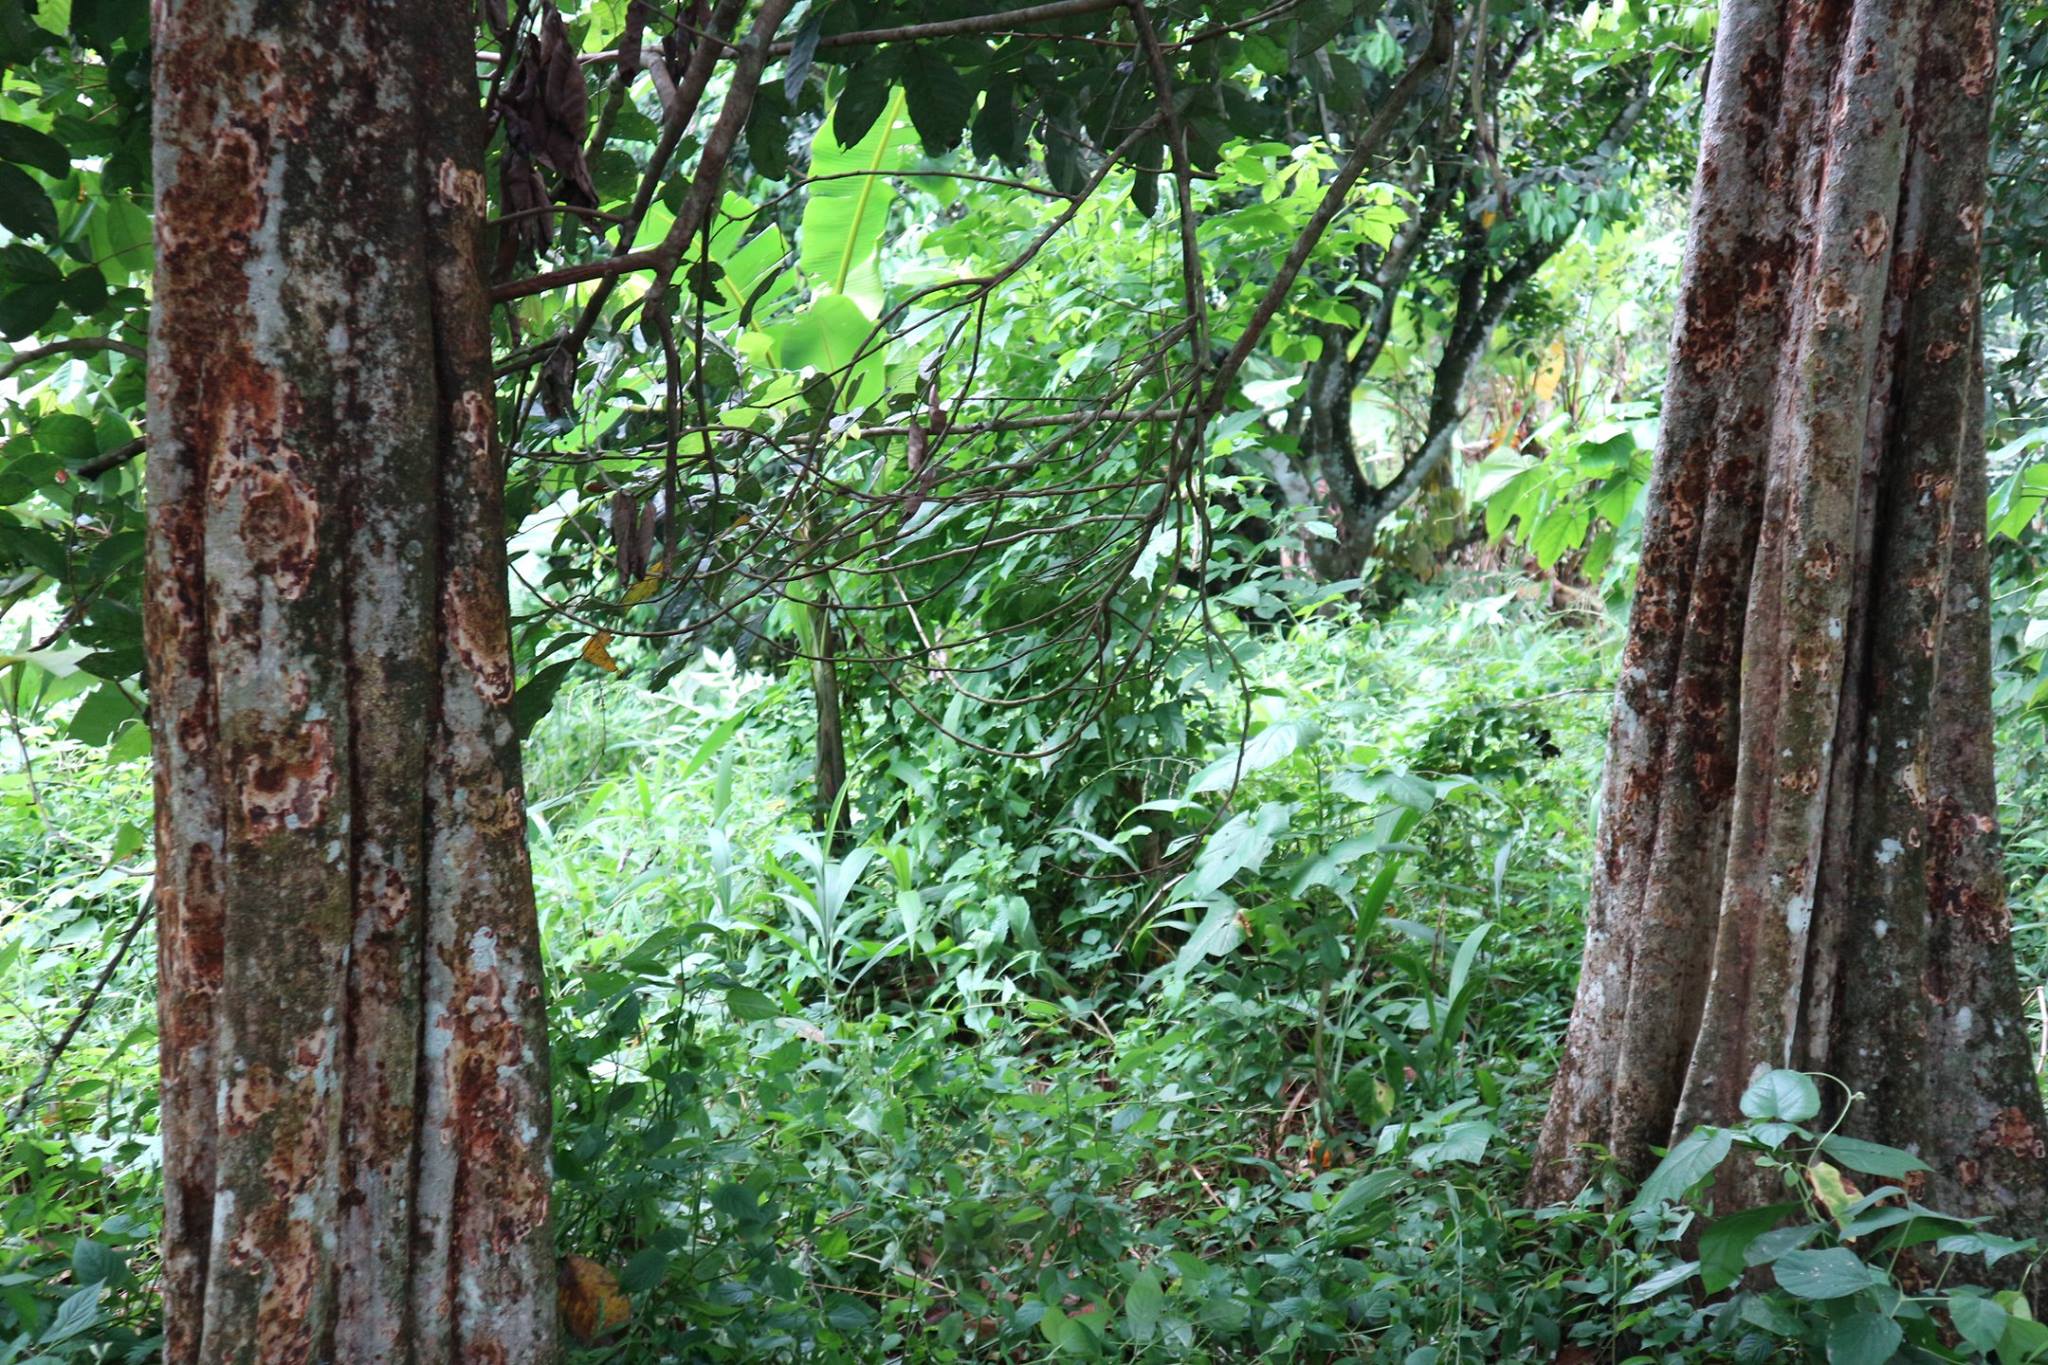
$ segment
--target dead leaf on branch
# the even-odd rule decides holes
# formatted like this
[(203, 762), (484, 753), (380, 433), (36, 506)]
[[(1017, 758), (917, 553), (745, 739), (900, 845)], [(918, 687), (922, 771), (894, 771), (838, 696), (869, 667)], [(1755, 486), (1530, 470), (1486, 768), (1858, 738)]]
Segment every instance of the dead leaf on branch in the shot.
[(538, 38), (529, 35), (500, 102), (510, 149), (522, 157), (549, 167), (561, 177), (555, 195), (563, 203), (588, 208), (597, 207), (597, 197), (585, 159), (584, 142), (589, 124), (588, 91), (576, 51), (557, 7), (550, 2), (541, 15)]

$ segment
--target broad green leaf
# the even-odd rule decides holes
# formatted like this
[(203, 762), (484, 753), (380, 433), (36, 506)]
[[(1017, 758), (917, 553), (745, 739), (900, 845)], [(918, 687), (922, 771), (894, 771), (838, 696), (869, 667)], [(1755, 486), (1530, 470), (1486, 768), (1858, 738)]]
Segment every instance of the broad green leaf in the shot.
[(1399, 1169), (1382, 1169), (1369, 1172), (1351, 1183), (1330, 1207), (1325, 1215), (1332, 1220), (1340, 1219), (1360, 1210), (1376, 1205), (1403, 1182), (1407, 1174)]
[(1206, 840), (1181, 888), (1187, 896), (1200, 900), (1211, 896), (1239, 874), (1260, 868), (1273, 849), (1276, 839), (1290, 826), (1291, 808), (1283, 803), (1267, 803), (1254, 812), (1239, 813)]
[(1040, 1332), (1053, 1347), (1062, 1353), (1090, 1356), (1097, 1352), (1098, 1344), (1092, 1331), (1080, 1318), (1067, 1315), (1058, 1307), (1048, 1304), (1039, 1323)]
[(1670, 1267), (1630, 1290), (1620, 1301), (1624, 1305), (1642, 1303), (1655, 1298), (1692, 1277), (1701, 1267), (1699, 1262), (1689, 1261)]
[(70, 1340), (98, 1323), (100, 1316), (99, 1310), (100, 1286), (94, 1283), (74, 1291), (62, 1301), (48, 1328), (44, 1331), (37, 1344), (47, 1346)]
[(118, 287), (150, 269), (152, 240), (149, 214), (125, 197), (98, 200), (87, 224), (86, 235), (94, 262), (109, 285)]
[(1989, 1265), (2004, 1257), (2032, 1249), (2035, 1244), (2031, 1239), (2025, 1240), (2012, 1239), (1980, 1231), (1944, 1236), (1937, 1240), (1936, 1247), (1942, 1254), (1981, 1255)]
[(1695, 1186), (1712, 1174), (1733, 1148), (1733, 1132), (1722, 1128), (1699, 1127), (1671, 1148), (1643, 1185), (1630, 1207), (1631, 1213), (1650, 1207), (1661, 1201), (1678, 1202)]
[(88, 1238), (79, 1238), (73, 1245), (72, 1262), (73, 1273), (78, 1285), (102, 1284), (118, 1277), (125, 1268), (125, 1261), (120, 1255), (101, 1243)]
[(48, 413), (36, 422), (36, 435), (39, 446), (57, 455), (68, 463), (79, 463), (90, 459), (99, 453), (96, 435), (90, 420), (76, 413)]
[(728, 1009), (735, 1017), (744, 1021), (761, 1021), (780, 1017), (784, 1012), (768, 995), (754, 988), (743, 986), (731, 986), (724, 991), (724, 999)]
[(1499, 1135), (1499, 1129), (1485, 1120), (1465, 1120), (1445, 1126), (1440, 1140), (1418, 1145), (1408, 1155), (1409, 1162), (1418, 1170), (1429, 1171), (1448, 1162), (1475, 1165), (1482, 1161), (1491, 1139)]
[(2024, 1297), (2018, 1291), (2002, 1290), (1994, 1295), (1994, 1300), (2008, 1315), (2006, 1330), (1996, 1349), (1999, 1365), (2037, 1365), (2048, 1358), (2048, 1326), (2036, 1321)]
[(1183, 976), (1205, 959), (1231, 951), (1243, 941), (1243, 934), (1238, 922), (1239, 910), (1233, 902), (1225, 901), (1211, 907), (1180, 949), (1175, 962), (1175, 974)]
[(1756, 1293), (1745, 1291), (1736, 1295), (1731, 1303), (1739, 1306), (1739, 1317), (1741, 1321), (1778, 1337), (1793, 1337), (1801, 1334), (1802, 1324), (1800, 1316), (1790, 1311), (1781, 1300)]
[(95, 689), (78, 708), (68, 728), (69, 736), (86, 744), (96, 746), (106, 743), (123, 724), (130, 720), (141, 720), (141, 715), (127, 692), (110, 682)]
[(1964, 1340), (1982, 1352), (1989, 1353), (1997, 1347), (2006, 1333), (2009, 1316), (2003, 1306), (1993, 1299), (1972, 1294), (1951, 1294), (1945, 1302), (1951, 1321)]
[(929, 156), (938, 157), (958, 144), (974, 105), (975, 92), (940, 50), (926, 43), (907, 44), (903, 54), (902, 88), (910, 117)]
[(746, 131), (747, 145), (754, 170), (768, 179), (780, 181), (788, 177), (790, 165), (789, 143), (792, 108), (788, 95), (780, 84), (766, 82), (757, 90)]
[(1811, 1119), (1820, 1112), (1820, 1096), (1814, 1080), (1800, 1072), (1773, 1068), (1751, 1084), (1740, 1099), (1740, 1111), (1749, 1118), (1761, 1120), (1780, 1120), (1797, 1123)]
[(90, 317), (104, 307), (107, 299), (107, 285), (99, 269), (89, 265), (70, 272), (64, 279), (60, 291), (63, 304), (73, 313), (81, 317)]
[(552, 708), (556, 694), (576, 661), (569, 658), (550, 664), (541, 669), (519, 687), (514, 699), (513, 712), (516, 733), (521, 740), (526, 739), (540, 719)]
[(830, 132), (836, 144), (849, 145), (862, 141), (884, 111), (895, 107), (900, 95), (892, 89), (900, 53), (895, 47), (884, 47), (881, 51), (847, 68), (844, 90), (834, 108)]
[(1820, 1141), (1821, 1149), (1835, 1162), (1854, 1171), (1894, 1179), (1903, 1179), (1914, 1172), (1931, 1170), (1928, 1165), (1908, 1152), (1873, 1142), (1831, 1134)]
[(1212, 791), (1228, 790), (1245, 776), (1272, 767), (1294, 753), (1304, 739), (1312, 739), (1315, 731), (1313, 726), (1305, 722), (1285, 720), (1270, 723), (1246, 741), (1240, 751), (1225, 756), (1206, 766), (1194, 779), (1187, 792), (1190, 797)]
[(0, 247), (0, 284), (11, 285), (58, 282), (62, 276), (61, 267), (47, 255), (31, 246), (17, 242)]
[(880, 247), (889, 211), (898, 196), (887, 175), (911, 164), (915, 155), (902, 114), (903, 96), (894, 95), (858, 142), (847, 146), (838, 139), (835, 124), (820, 128), (812, 145), (809, 196), (802, 217), (799, 260), (804, 274), (816, 292), (845, 295), (857, 302), (870, 320), (878, 316), (883, 304), (883, 287), (879, 272)]
[(40, 236), (54, 240), (58, 231), (57, 215), (49, 196), (33, 178), (16, 166), (0, 161), (0, 226), (19, 237)]
[(47, 134), (15, 122), (0, 122), (0, 160), (31, 166), (54, 178), (63, 178), (69, 174), (71, 167), (70, 153), (61, 142)]
[(1147, 1266), (1131, 1277), (1124, 1304), (1126, 1330), (1133, 1341), (1150, 1342), (1166, 1304), (1163, 1288), (1155, 1272)]
[(809, 367), (825, 378), (834, 406), (840, 411), (855, 411), (878, 397), (886, 357), (868, 343), (877, 336), (873, 321), (850, 296), (825, 293), (789, 320), (770, 329), (780, 363), (794, 371)]
[(1903, 1341), (1903, 1330), (1892, 1317), (1875, 1312), (1865, 1311), (1851, 1314), (1835, 1323), (1828, 1333), (1827, 1354), (1829, 1365), (1887, 1365)]
[(0, 292), (0, 336), (10, 341), (19, 340), (39, 331), (56, 312), (63, 299), (62, 282), (37, 282), (17, 285)]
[(998, 160), (1013, 168), (1023, 164), (1028, 152), (1024, 126), (1016, 113), (1014, 79), (1007, 75), (999, 75), (990, 80), (983, 96), (980, 109), (973, 121), (971, 133), (973, 154), (985, 160)]
[(1818, 1300), (1841, 1298), (1860, 1292), (1881, 1281), (1881, 1276), (1863, 1263), (1854, 1253), (1844, 1248), (1830, 1248), (1791, 1251), (1772, 1262), (1774, 1276), (1781, 1287), (1797, 1297)]
[(619, 1288), (628, 1294), (645, 1292), (658, 1286), (665, 1277), (673, 1256), (669, 1252), (659, 1247), (650, 1246), (642, 1249), (631, 1258), (619, 1277)]
[(1817, 1237), (1821, 1230), (1819, 1226), (1809, 1223), (1790, 1227), (1778, 1228), (1758, 1235), (1743, 1254), (1746, 1265), (1754, 1267), (1771, 1263), (1785, 1255), (1802, 1248)]
[(1799, 1213), (1801, 1205), (1784, 1202), (1738, 1212), (1716, 1220), (1700, 1235), (1699, 1248), (1703, 1287), (1711, 1294), (1724, 1291), (1739, 1281), (1746, 1267), (1746, 1253), (1752, 1242), (1787, 1217)]

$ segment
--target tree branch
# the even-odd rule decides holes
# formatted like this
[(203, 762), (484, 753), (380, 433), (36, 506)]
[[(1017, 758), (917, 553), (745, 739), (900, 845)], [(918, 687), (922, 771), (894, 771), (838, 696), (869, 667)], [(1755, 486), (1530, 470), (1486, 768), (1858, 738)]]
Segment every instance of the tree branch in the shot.
[(8, 1115), (10, 1126), (18, 1123), (37, 1098), (76, 1035), (88, 1018), (123, 961), (154, 906), (154, 895), (144, 896), (131, 922), (78, 1009), (51, 1048), (43, 1066), (33, 1082), (25, 1089)]
[(114, 352), (139, 360), (146, 360), (146, 350), (129, 343), (106, 337), (78, 337), (59, 340), (13, 354), (0, 369), (0, 380), (7, 379), (29, 364), (53, 355), (70, 352)]
[(645, 250), (563, 267), (542, 274), (491, 286), (490, 297), (494, 304), (538, 294), (554, 288), (627, 274), (650, 268), (659, 263), (658, 252)]
[(1255, 307), (1247, 327), (1216, 370), (1195, 422), (1198, 433), (1221, 410), (1235, 377), (1284, 302), (1309, 257), (1331, 223), (1344, 206), (1351, 190), (1414, 96), (1431, 74), (1451, 56), (1450, 0), (1437, 0), (1428, 45), (1394, 86), (1334, 178), (1270, 285)]
[(77, 472), (81, 478), (94, 479), (126, 463), (142, 453), (146, 447), (146, 438), (137, 437), (100, 455), (80, 466)]
[[(1051, 3), (948, 20), (823, 36), (818, 41), (818, 49), (864, 46), (999, 31), (1122, 7), (1127, 0), (1055, 0)], [(794, 47), (791, 42), (779, 42), (769, 48), (770, 57), (787, 55)]]

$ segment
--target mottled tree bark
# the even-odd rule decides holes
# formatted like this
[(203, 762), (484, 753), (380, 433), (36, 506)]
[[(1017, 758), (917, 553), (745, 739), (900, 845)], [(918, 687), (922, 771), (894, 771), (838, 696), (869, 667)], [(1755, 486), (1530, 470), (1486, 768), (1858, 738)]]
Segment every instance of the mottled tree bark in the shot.
[(516, 744), (487, 307), (477, 261), (483, 136), (467, 0), (157, 0), (154, 42), (157, 276), (151, 353), (148, 590), (145, 621), (156, 767), (167, 1361), (537, 1361), (553, 1354), (554, 1279), (548, 1215), (549, 1098), (541, 975)]
[(1582, 979), (1531, 1189), (1540, 1198), (1572, 1193), (1588, 1175), (1582, 1144), (1603, 1144), (1634, 1174), (1692, 1124), (1735, 1121), (1740, 1094), (1759, 1069), (1788, 1066), (1833, 1073), (1870, 1097), (1850, 1112), (1847, 1131), (1912, 1150), (1934, 1167), (1921, 1196), (1932, 1205), (2034, 1234), (2048, 1224), (2047, 1127), (2028, 1055), (1994, 828), (1978, 301), (1988, 113), (1995, 56), (1995, 0), (1725, 0), (1711, 72), (1688, 255), (1638, 587), (1612, 725)]

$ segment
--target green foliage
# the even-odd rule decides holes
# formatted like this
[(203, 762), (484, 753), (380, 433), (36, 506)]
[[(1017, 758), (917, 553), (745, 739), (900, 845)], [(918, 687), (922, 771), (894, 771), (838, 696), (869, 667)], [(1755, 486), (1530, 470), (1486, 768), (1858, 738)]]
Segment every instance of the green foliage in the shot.
[[(1637, 1203), (1525, 1209), (1517, 1198), (1569, 993), (1611, 637), (1538, 612), (1505, 579), (1426, 596), (1382, 619), (1313, 616), (1240, 644), (1256, 707), (1248, 727), (1229, 681), (1132, 725), (1123, 741), (1171, 795), (1126, 805), (1111, 770), (1094, 785), (899, 737), (891, 799), (830, 856), (804, 833), (805, 691), (726, 655), (702, 656), (658, 689), (572, 688), (535, 732), (529, 766), (536, 878), (552, 967), (561, 1245), (617, 1273), (634, 1314), (585, 1359), (993, 1359), (1020, 1353), (1081, 1359), (1522, 1358), (1625, 1341), (1661, 1360), (1824, 1359), (1831, 1335), (1927, 1332), (1874, 1278), (1832, 1299), (1737, 1284), (1756, 1257), (1808, 1292), (1847, 1285), (1849, 1265), (1887, 1266), (1867, 1245), (1921, 1231), (1979, 1235), (1919, 1213), (1851, 1237), (1806, 1173), (1826, 1167), (1882, 1190), (1912, 1158), (1811, 1126), (1818, 1101), (1805, 1077), (1768, 1077), (1714, 1150), (1785, 1163), (1781, 1205), (1755, 1212), (1682, 1212), (1712, 1163), (1661, 1172)], [(58, 1070), (35, 1121), (7, 1130), (9, 1260), (0, 1341), (45, 1335), (103, 1262), (78, 1238), (129, 1256), (92, 1299), (103, 1319), (75, 1341), (148, 1343), (153, 1031), (146, 952), (137, 953)], [(144, 772), (62, 736), (78, 692), (25, 722), (47, 819), (17, 782), (0, 810), (13, 907), (0, 930), (0, 1058), (18, 1091), (66, 1011), (134, 908)], [(1957, 1275), (1922, 1308), (1972, 1341), (2028, 1331), (2015, 1305)], [(1190, 934), (1220, 910), (1231, 928), (1189, 954)], [(1898, 1219), (1894, 1195), (1840, 1219)]]
[[(552, 982), (560, 1246), (613, 1270), (634, 1314), (584, 1359), (1557, 1360), (1581, 1351), (1654, 1361), (2028, 1359), (2037, 1328), (2014, 1298), (1961, 1281), (1908, 1291), (1889, 1254), (1921, 1236), (1956, 1268), (2019, 1253), (1904, 1198), (1914, 1158), (1825, 1128), (1813, 1080), (1774, 1072), (1744, 1097), (1745, 1125), (1687, 1135), (1640, 1190), (1532, 1210), (1519, 1197), (1572, 986), (1612, 651), (1650, 449), (1675, 235), (1664, 179), (1687, 160), (1683, 86), (1712, 25), (1706, 6), (1620, 0), (1573, 13), (1490, 5), (1490, 41), (1541, 32), (1497, 102), (1491, 153), (1467, 157), (1357, 413), (1371, 444), (1399, 451), (1455, 316), (1459, 273), (1548, 253), (1501, 327), (1465, 432), (1485, 439), (1437, 490), (1453, 516), (1529, 553), (1534, 575), (1467, 573), (1370, 613), (1303, 574), (1303, 542), (1334, 531), (1320, 505), (1289, 505), (1273, 478), (1301, 371), (1380, 304), (1366, 269), (1427, 206), (1416, 167), (1390, 160), (1356, 187), (1190, 463), (1169, 424), (1129, 416), (1185, 402), (1188, 371), (1154, 363), (1184, 311), (1171, 156), (1156, 135), (1109, 157), (1153, 106), (1130, 47), (1002, 36), (836, 49), (822, 35), (958, 16), (943, 2), (812, 6), (757, 104), (731, 185), (678, 275), (674, 348), (631, 285), (602, 309), (581, 369), (511, 379), (502, 398), (534, 867)], [(148, 931), (37, 1093), (25, 1094), (98, 971), (117, 953), (147, 886), (138, 465), (148, 246), (144, 12), (139, 0), (0, 4), (10, 106), (0, 132), (0, 331), (22, 343), (97, 337), (120, 344), (29, 359), (11, 377), (0, 461), (0, 704), (0, 1097), (28, 1102), (0, 1136), (0, 1361), (151, 1358), (157, 1167)], [(1211, 347), (1236, 336), (1415, 40), (1418, 7), (1213, 0), (1154, 14), (1213, 36), (1174, 50)], [(2048, 670), (2032, 369), (2010, 363), (1998, 401), (1999, 702), (2023, 987), (2048, 987)], [(622, 91), (592, 177), (600, 214), (625, 212), (660, 139), (661, 99), (646, 74)], [(849, 760), (841, 830), (813, 828), (814, 651), (833, 640)], [(529, 359), (587, 306), (588, 285), (500, 309), (501, 349)], [(1711, 1176), (1740, 1159), (1782, 1175), (1785, 1199), (1758, 1209), (1708, 1209)], [(615, 41), (624, 4), (572, 6), (571, 39), (588, 54)], [(630, 246), (650, 248), (673, 226), (688, 176), (669, 174)], [(597, 259), (611, 243), (566, 224), (533, 269)], [(1462, 78), (1432, 95), (1425, 116), (1473, 147)], [(1603, 600), (1560, 615), (1536, 607), (1546, 588), (1586, 584)], [(1622, 150), (1597, 145), (1637, 91), (1649, 113)], [(1004, 281), (960, 307), (961, 281)]]
[[(1732, 1360), (1824, 1359), (1832, 1365), (1887, 1365), (1910, 1343), (1911, 1360), (1994, 1361), (2001, 1365), (2048, 1359), (2048, 1326), (2034, 1320), (2021, 1293), (1968, 1283), (1967, 1276), (2009, 1258), (2039, 1255), (2037, 1243), (2004, 1238), (1922, 1206), (1898, 1183), (1860, 1191), (1845, 1172), (1908, 1183), (1927, 1166), (1905, 1151), (1810, 1126), (1824, 1111), (1818, 1078), (1785, 1069), (1759, 1075), (1740, 1100), (1748, 1123), (1733, 1129), (1699, 1128), (1669, 1150), (1630, 1206), (1632, 1219), (1654, 1222), (1665, 1209), (1678, 1230), (1693, 1223), (1694, 1213), (1675, 1207), (1715, 1177), (1733, 1156), (1779, 1178), (1790, 1199), (1717, 1217), (1695, 1233), (1699, 1258), (1670, 1265), (1628, 1293), (1627, 1301), (1644, 1302), (1671, 1295), (1697, 1277), (1707, 1294), (1736, 1293), (1707, 1307), (1708, 1337)], [(1851, 1095), (1840, 1121), (1853, 1121), (1857, 1096)]]

